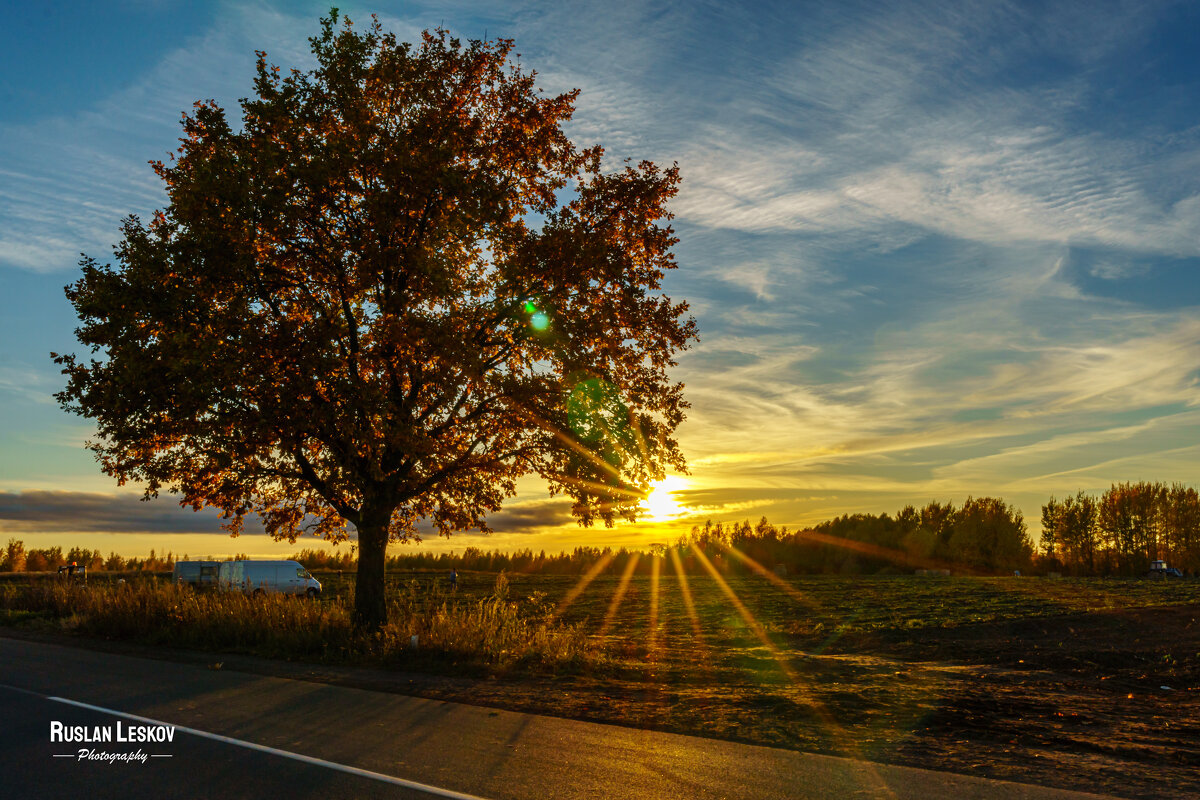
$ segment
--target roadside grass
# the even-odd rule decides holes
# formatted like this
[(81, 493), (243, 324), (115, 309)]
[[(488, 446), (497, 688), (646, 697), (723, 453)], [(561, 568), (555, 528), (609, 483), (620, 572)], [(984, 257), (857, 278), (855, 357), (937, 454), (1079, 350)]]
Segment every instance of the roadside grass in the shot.
[(507, 576), (496, 577), (491, 593), (481, 596), (456, 596), (433, 585), (412, 581), (389, 596), (389, 625), (371, 637), (353, 631), (350, 605), (340, 596), (321, 603), (279, 595), (249, 598), (238, 593), (202, 591), (161, 581), (71, 583), (55, 579), (0, 583), (0, 624), (62, 631), (89, 636), (208, 651), (247, 653), (271, 658), (404, 667), (432, 666), (466, 672), (478, 669), (573, 670), (594, 661), (597, 656), (580, 627), (553, 619), (552, 610), (536, 596), (517, 599), (510, 597)]

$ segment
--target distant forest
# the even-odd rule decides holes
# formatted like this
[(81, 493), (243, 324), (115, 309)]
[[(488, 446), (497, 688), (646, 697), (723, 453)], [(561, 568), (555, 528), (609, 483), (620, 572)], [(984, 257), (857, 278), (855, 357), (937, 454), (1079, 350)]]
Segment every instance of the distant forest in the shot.
[[(1162, 559), (1192, 575), (1200, 571), (1200, 497), (1191, 486), (1144, 483), (1118, 483), (1098, 497), (1081, 492), (1061, 500), (1053, 497), (1042, 507), (1043, 534), (1039, 549), (1032, 544), (1021, 512), (996, 497), (969, 498), (960, 506), (932, 502), (920, 509), (908, 505), (895, 514), (850, 514), (795, 532), (768, 522), (705, 523), (669, 545), (656, 545), (643, 552), (589, 547), (553, 554), (526, 549), (508, 553), (469, 546), (462, 553), (418, 551), (389, 556), (389, 570), (452, 570), (565, 574), (682, 571), (688, 574), (770, 572), (778, 574), (904, 574), (919, 570), (947, 570), (956, 574), (1006, 574), (1016, 570), (1046, 574), (1133, 576), (1146, 573), (1151, 561)], [(11, 538), (0, 556), (0, 571), (47, 571), (72, 561), (94, 570), (167, 570), (174, 562), (173, 553), (136, 560), (77, 547), (65, 553), (59, 547), (27, 551), (22, 542)], [(354, 551), (304, 550), (292, 557), (310, 569), (355, 570)]]

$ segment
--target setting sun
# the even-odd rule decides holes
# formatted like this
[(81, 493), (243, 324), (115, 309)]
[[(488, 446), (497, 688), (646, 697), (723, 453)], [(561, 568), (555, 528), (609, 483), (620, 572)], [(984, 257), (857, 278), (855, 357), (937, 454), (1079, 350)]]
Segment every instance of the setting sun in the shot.
[(646, 500), (646, 504), (650, 521), (664, 521), (684, 514), (687, 510), (676, 497), (676, 493), (687, 488), (686, 480), (678, 476), (668, 476), (662, 480), (654, 482)]

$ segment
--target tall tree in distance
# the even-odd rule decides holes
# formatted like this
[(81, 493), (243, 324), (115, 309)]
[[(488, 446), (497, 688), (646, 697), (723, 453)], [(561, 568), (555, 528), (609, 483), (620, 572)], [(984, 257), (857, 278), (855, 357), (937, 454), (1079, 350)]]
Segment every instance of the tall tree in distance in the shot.
[(1167, 556), (1172, 564), (1177, 566), (1188, 565), (1193, 571), (1200, 562), (1200, 496), (1194, 488), (1176, 483), (1163, 492), (1164, 508), (1164, 529), (1166, 537)]
[(1146, 570), (1151, 562), (1159, 557), (1159, 539), (1162, 520), (1162, 500), (1166, 494), (1166, 488), (1161, 484), (1123, 482), (1114, 484), (1104, 494), (1098, 503), (1097, 520), (1098, 532), (1106, 547), (1112, 553), (1118, 573), (1127, 575), (1138, 574)]
[(562, 132), (578, 92), (549, 96), (513, 60), (510, 40), (462, 43), (438, 29), (414, 45), (399, 42), (376, 22), (360, 32), (334, 10), (311, 42), (317, 66), (283, 74), (259, 53), (254, 97), (242, 101), (242, 128), (236, 131), (216, 103), (198, 103), (184, 120), (182, 146), (169, 163), (154, 163), (170, 202), (146, 224), (129, 217), (112, 266), (85, 257), (82, 277), (66, 291), (82, 322), (76, 335), (94, 356), (54, 355), (69, 381), (58, 397), (63, 407), (96, 421), (99, 435), (89, 444), (106, 474), (144, 484), (147, 498), (168, 487), (188, 506), (220, 508), (235, 535), (255, 512), (273, 537), (293, 540), (306, 531), (337, 541), (355, 527), (360, 545), (354, 619), (361, 630), (385, 623), (384, 564), (387, 543), (416, 538), (423, 519), (441, 533), (486, 526), (521, 475), (536, 474), (573, 499), (573, 513), (582, 524), (636, 517), (642, 493), (668, 467), (685, 468), (674, 434), (688, 405), (666, 372), (696, 333), (685, 306), (660, 294), (660, 280), (674, 265), (666, 202), (677, 192), (678, 171), (645, 162), (602, 171), (602, 148), (578, 149)]
[(1097, 526), (1098, 504), (1095, 498), (1080, 490), (1075, 496), (1067, 496), (1061, 502), (1052, 497), (1042, 509), (1042, 542), (1047, 556), (1058, 559), (1063, 568), (1075, 575), (1091, 575), (1097, 572)]

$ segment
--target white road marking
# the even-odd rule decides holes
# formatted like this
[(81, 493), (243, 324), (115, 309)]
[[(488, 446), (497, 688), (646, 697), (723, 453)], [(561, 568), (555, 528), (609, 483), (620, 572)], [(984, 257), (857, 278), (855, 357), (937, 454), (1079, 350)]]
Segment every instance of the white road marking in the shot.
[(204, 738), (302, 762), (348, 774), (423, 792), (452, 800), (487, 800), (481, 797), (346, 765), (188, 727), (64, 698), (44, 695), (25, 689), (0, 683), (0, 687), (36, 696), (47, 700), (154, 725), (170, 726), (180, 731)]

